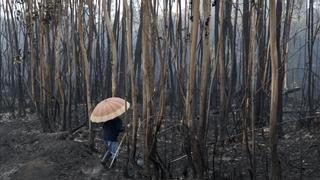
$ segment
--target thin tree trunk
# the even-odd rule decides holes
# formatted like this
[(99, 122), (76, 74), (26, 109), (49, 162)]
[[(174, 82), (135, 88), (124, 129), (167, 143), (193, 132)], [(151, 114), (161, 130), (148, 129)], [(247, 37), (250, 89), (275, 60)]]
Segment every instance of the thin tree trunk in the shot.
[[(200, 137), (191, 135), (197, 132), (197, 128), (196, 124), (193, 119), (194, 115), (193, 108), (194, 103), (193, 100), (196, 72), (197, 57), (196, 59), (197, 49), (198, 35), (200, 19), (200, 13), (199, 9), (200, 5), (200, 1), (192, 1), (192, 26), (191, 37), (190, 56), (189, 71), (189, 75), (187, 87), (186, 104), (185, 102), (186, 107), (185, 114), (186, 112), (185, 118), (185, 122), (184, 122), (187, 126), (187, 137), (186, 141), (191, 141), (190, 146), (191, 144), (191, 157), (194, 170), (194, 176), (199, 178), (203, 177), (204, 169), (204, 165), (201, 159), (201, 154), (199, 145)], [(190, 143), (185, 143), (188, 144)]]
[(281, 53), (281, 47), (280, 43), (281, 39), (281, 26), (282, 8), (282, 0), (277, 0), (276, 10), (277, 16), (277, 39), (276, 37), (277, 43), (278, 62), (279, 68), (279, 84), (278, 89), (279, 87), (279, 94), (278, 92), (279, 98), (278, 107), (278, 119), (279, 123), (278, 128), (279, 128), (278, 133), (280, 137), (283, 134), (282, 129), (283, 113), (283, 99), (282, 101), (283, 87), (284, 69), (284, 65), (281, 59), (282, 58)]
[[(70, 30), (70, 24), (72, 25), (73, 20), (74, 16), (72, 7), (71, 6), (71, 0), (69, 1), (70, 5), (70, 21), (66, 18), (64, 22), (65, 25), (64, 30), (64, 34), (65, 40), (64, 38), (64, 43), (66, 47), (67, 48), (65, 57), (67, 61), (67, 74), (66, 78), (68, 78), (67, 83), (67, 96), (66, 94), (67, 101), (67, 105), (66, 128), (67, 130), (71, 130), (72, 126), (72, 102), (73, 88), (72, 77), (73, 69), (72, 65), (74, 61), (74, 55), (71, 42), (70, 42), (72, 38), (72, 31), (68, 31)], [(69, 9), (67, 5), (64, 10), (64, 16), (68, 18), (68, 15)]]
[(35, 50), (34, 47), (34, 32), (33, 27), (34, 29), (33, 13), (32, 15), (33, 9), (33, 5), (32, 0), (29, 0), (28, 3), (28, 14), (27, 19), (28, 29), (29, 41), (30, 55), (31, 67), (30, 71), (31, 81), (31, 94), (33, 103), (35, 104), (35, 108), (37, 109), (37, 102), (35, 92), (35, 86), (36, 68)]
[(313, 68), (313, 57), (314, 39), (313, 41), (314, 35), (314, 27), (313, 14), (314, 4), (313, 6), (314, 1), (313, 0), (309, 0), (309, 6), (307, 19), (308, 33), (308, 38), (307, 42), (308, 48), (308, 85), (307, 90), (308, 96), (307, 94), (308, 100), (309, 116), (311, 116), (314, 110), (313, 99), (313, 72), (312, 74)]
[(208, 74), (210, 59), (210, 22), (211, 0), (205, 0), (204, 2), (203, 0), (204, 16), (204, 25), (205, 25), (203, 42), (204, 44), (204, 53), (202, 65), (201, 76), (200, 97), (200, 111), (199, 109), (200, 115), (200, 119), (198, 128), (198, 132), (200, 139), (200, 141), (204, 140), (204, 134), (205, 134), (203, 130), (206, 125), (206, 120), (207, 122), (206, 115), (206, 108), (207, 100), (206, 102), (207, 94), (207, 86)]
[(227, 104), (226, 103), (227, 99), (226, 90), (226, 80), (225, 59), (225, 37), (224, 39), (225, 31), (225, 25), (224, 21), (225, 13), (225, 1), (221, 1), (220, 4), (220, 10), (219, 33), (218, 48), (219, 70), (219, 74), (220, 86), (219, 84), (220, 90), (220, 117), (219, 121), (220, 125), (219, 132), (219, 137), (220, 139), (224, 139), (226, 135), (227, 111), (226, 113), (227, 108)]
[(141, 3), (142, 10), (141, 13), (143, 13), (142, 20), (142, 59), (143, 81), (143, 115), (145, 132), (144, 143), (144, 171), (147, 176), (149, 176), (153, 173), (151, 172), (152, 142), (153, 139), (152, 134), (152, 122), (153, 118), (151, 117), (152, 111), (152, 102), (151, 95), (153, 88), (153, 82), (151, 79), (151, 71), (150, 66), (151, 62), (150, 55), (150, 37), (151, 29), (150, 25), (151, 17), (150, 9), (151, 11), (150, 0), (142, 0)]
[[(16, 65), (17, 71), (17, 86), (18, 90), (13, 90), (13, 92), (19, 91), (18, 92), (18, 113), (20, 117), (23, 110), (23, 95), (22, 86), (21, 61), (21, 57), (18, 39), (18, 34), (14, 17), (12, 8), (10, 3), (7, 0), (7, 8), (9, 8), (11, 19), (11, 28), (12, 28), (9, 32), (9, 36), (10, 40), (12, 55), (13, 62), (12, 67), (13, 68), (12, 75), (14, 78), (15, 67)], [(15, 82), (13, 77), (12, 79), (12, 87), (14, 88), (16, 83)], [(10, 29), (10, 21), (8, 17), (8, 26)], [(13, 105), (15, 105), (15, 98), (13, 98)]]
[(208, 80), (210, 60), (210, 18), (211, 4), (211, 0), (204, 0), (203, 2), (204, 16), (204, 30), (203, 39), (204, 53), (202, 65), (201, 76), (200, 94), (199, 111), (199, 116), (200, 116), (198, 128), (197, 133), (199, 137), (201, 157), (199, 157), (201, 160), (203, 164), (204, 168), (206, 168), (208, 164), (205, 164), (206, 155), (205, 138), (205, 131), (202, 129), (205, 129), (208, 121), (206, 114), (207, 104), (207, 88)]
[(125, 12), (126, 16), (126, 24), (127, 48), (127, 53), (129, 68), (130, 74), (131, 88), (132, 108), (133, 112), (132, 119), (132, 138), (131, 145), (132, 147), (130, 157), (131, 160), (134, 160), (136, 152), (137, 136), (137, 127), (138, 123), (137, 112), (137, 105), (136, 86), (136, 82), (133, 56), (132, 39), (132, 15), (129, 10), (128, 7), (127, 1), (124, 1)]
[(47, 73), (46, 51), (45, 47), (46, 43), (45, 28), (44, 12), (43, 14), (40, 10), (40, 27), (39, 25), (40, 39), (39, 45), (40, 53), (39, 51), (40, 57), (39, 56), (40, 66), (40, 73), (39, 71), (40, 77), (40, 93), (41, 111), (42, 117), (40, 120), (42, 127), (43, 131), (45, 132), (52, 131), (52, 124), (51, 124), (48, 116), (48, 112), (47, 108), (48, 100), (49, 99), (46, 91), (47, 87), (47, 78), (46, 71)]
[[(227, 28), (228, 26), (229, 39), (231, 48), (230, 53), (231, 51), (231, 62), (230, 66), (231, 66), (230, 72), (231, 70), (230, 76), (230, 80), (228, 84), (228, 94), (227, 107), (228, 109), (232, 107), (232, 102), (233, 104), (232, 98), (233, 100), (234, 96), (237, 86), (237, 58), (236, 53), (237, 55), (236, 46), (237, 28), (238, 10), (237, 10), (239, 6), (239, 0), (237, 0), (235, 6), (235, 15), (233, 28), (232, 29), (231, 14), (231, 9), (230, 12), (228, 19)], [(231, 1), (226, 3), (230, 3), (228, 6), (232, 7)]]
[(85, 48), (84, 41), (83, 22), (83, 17), (84, 13), (83, 8), (83, 0), (81, 0), (80, 3), (78, 11), (78, 18), (79, 24), (78, 22), (79, 33), (80, 47), (82, 55), (84, 71), (85, 81), (86, 93), (87, 107), (88, 115), (89, 133), (89, 145), (92, 149), (93, 148), (94, 142), (93, 143), (94, 137), (94, 136), (92, 128), (92, 124), (90, 120), (90, 115), (92, 110), (91, 103), (91, 86), (89, 74), (90, 74), (89, 69), (89, 65), (87, 53), (87, 49)]
[(265, 125), (265, 122), (263, 118), (264, 117), (264, 113), (266, 113), (264, 109), (265, 97), (264, 87), (263, 80), (266, 61), (266, 48), (265, 41), (266, 43), (265, 37), (266, 35), (265, 30), (266, 32), (265, 23), (265, 10), (264, 6), (265, 2), (261, 0), (259, 0), (257, 6), (258, 4), (257, 15), (257, 30), (258, 50), (258, 62), (259, 60), (258, 67), (257, 72), (258, 72), (257, 76), (256, 97), (257, 95), (256, 102), (256, 120), (254, 121), (258, 122), (259, 126)]
[(190, 58), (189, 73), (188, 84), (186, 100), (186, 117), (185, 122), (190, 129), (190, 131), (193, 126), (193, 113), (192, 109), (193, 105), (193, 94), (195, 79), (195, 66), (197, 61), (196, 59), (197, 47), (196, 47), (198, 39), (199, 20), (200, 16), (199, 7), (200, 2), (199, 1), (195, 1), (194, 3), (193, 1), (192, 12), (192, 32), (191, 37)]
[(66, 126), (65, 108), (65, 95), (64, 88), (62, 82), (61, 64), (60, 45), (61, 36), (60, 17), (56, 16), (55, 42), (53, 43), (55, 43), (54, 48), (55, 46), (55, 66), (56, 64), (55, 71), (56, 71), (55, 78), (55, 88), (56, 88), (55, 92), (55, 96), (58, 98), (57, 94), (59, 93), (60, 98), (59, 99), (61, 100), (60, 107), (60, 111), (62, 106), (62, 113), (59, 114), (61, 114), (59, 119), (60, 119), (59, 129), (61, 130), (65, 130)]
[[(1, 108), (0, 113), (4, 112), (3, 111), (3, 104), (2, 89), (3, 91), (2, 87), (3, 89), (2, 85), (3, 81), (2, 83), (4, 77), (2, 77), (2, 72), (3, 60), (2, 47), (3, 49), (2, 42), (2, 38), (0, 34), (0, 110)], [(2, 18), (0, 18), (0, 24), (2, 27), (3, 20), (2, 22)], [(0, 32), (1, 31), (4, 29), (0, 28)]]
[[(251, 20), (249, 49), (250, 49), (248, 67), (250, 72), (248, 73), (248, 77), (246, 78), (250, 79), (250, 83), (247, 83), (247, 87), (250, 84), (251, 93), (250, 98), (251, 102), (249, 102), (250, 106), (251, 114), (251, 126), (252, 136), (251, 141), (252, 148), (251, 146), (252, 154), (251, 164), (252, 172), (252, 179), (256, 179), (256, 157), (255, 153), (256, 145), (255, 138), (256, 112), (255, 113), (256, 107), (256, 81), (257, 81), (255, 77), (256, 77), (257, 72), (256, 71), (257, 58), (256, 53), (256, 38), (257, 36), (256, 29), (257, 13), (254, 7), (254, 5), (252, 5), (251, 12)], [(255, 5), (256, 4), (258, 2), (254, 1)]]
[(104, 18), (106, 22), (106, 26), (108, 34), (108, 36), (111, 42), (112, 52), (112, 89), (112, 96), (116, 96), (117, 94), (117, 69), (118, 65), (117, 49), (117, 45), (115, 37), (112, 29), (113, 25), (112, 25), (108, 10), (106, 7), (105, 1), (103, 1), (103, 5), (102, 5), (104, 9)]
[(295, 1), (293, 0), (287, 0), (286, 3), (286, 11), (284, 25), (282, 40), (282, 50), (283, 48), (282, 58), (284, 65), (284, 90), (287, 90), (288, 88), (288, 61), (289, 41), (291, 26), (292, 17), (294, 6)]
[(276, 2), (275, 0), (271, 0), (269, 1), (270, 11), (270, 50), (272, 75), (271, 86), (270, 119), (270, 139), (271, 161), (271, 179), (273, 180), (277, 180), (281, 179), (281, 176), (280, 163), (277, 150), (278, 134), (278, 114), (279, 90), (278, 85), (279, 87), (278, 54), (277, 50), (276, 37), (277, 33), (276, 32), (277, 25), (276, 14)]

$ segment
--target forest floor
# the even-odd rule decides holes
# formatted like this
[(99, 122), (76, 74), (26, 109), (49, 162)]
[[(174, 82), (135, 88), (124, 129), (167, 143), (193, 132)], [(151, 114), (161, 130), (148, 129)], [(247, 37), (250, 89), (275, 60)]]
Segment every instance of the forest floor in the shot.
[(111, 179), (115, 180), (124, 178), (120, 167), (117, 163), (113, 168), (109, 169), (104, 168), (100, 163), (100, 157), (103, 152), (92, 152), (88, 147), (86, 142), (80, 136), (73, 138), (66, 137), (63, 133), (41, 133), (39, 119), (35, 114), (29, 114), (22, 118), (13, 118), (10, 114), (4, 113), (0, 115), (0, 179), (3, 180), (11, 179), (18, 180), (40, 180), (44, 179), (48, 180), (59, 179)]
[[(28, 113), (25, 117), (13, 117), (8, 113), (4, 113), (0, 115), (0, 180), (19, 179), (27, 180), (56, 179), (110, 179), (114, 180), (121, 179), (126, 179), (123, 172), (126, 163), (124, 149), (121, 153), (119, 159), (114, 167), (110, 169), (104, 168), (100, 163), (100, 158), (104, 150), (101, 139), (97, 136), (95, 140), (98, 152), (91, 151), (87, 145), (86, 138), (87, 140), (85, 129), (81, 130), (73, 136), (69, 136), (64, 133), (41, 133), (39, 119), (35, 114)], [(282, 173), (283, 179), (320, 179), (320, 127), (314, 127), (310, 129), (305, 128), (300, 130), (295, 130), (295, 123), (289, 121), (283, 125), (284, 134), (279, 140), (279, 156), (281, 160)], [(208, 164), (210, 169), (209, 174), (214, 179), (250, 179), (250, 166), (245, 149), (245, 145), (241, 143), (241, 139), (231, 138), (220, 144), (212, 145), (208, 145)], [(167, 151), (159, 149), (161, 157), (166, 157), (169, 159), (170, 169), (174, 179), (184, 179), (188, 177), (192, 179), (189, 173), (185, 173), (187, 160), (184, 156), (180, 137), (168, 132), (166, 136), (160, 136), (159, 143), (159, 147), (167, 147)], [(268, 179), (270, 170), (270, 163), (267, 133), (262, 135), (262, 129), (256, 133), (256, 167), (257, 179)], [(135, 169), (130, 169), (130, 174), (137, 179), (142, 179), (136, 173)], [(142, 156), (142, 152), (138, 152), (138, 157)], [(172, 132), (178, 132), (172, 128)], [(209, 138), (209, 142), (213, 140)], [(160, 144), (166, 142), (168, 144)]]
[[(304, 128), (296, 130), (295, 122), (292, 120), (288, 120), (282, 125), (283, 129), (283, 133), (278, 142), (278, 155), (281, 163), (281, 175), (284, 180), (320, 180), (320, 127)], [(236, 139), (230, 138), (225, 141), (216, 148), (214, 157), (215, 167), (214, 166), (216, 177), (223, 179), (250, 179), (252, 174), (248, 153), (252, 157), (252, 144), (249, 136), (249, 144), (248, 144), (250, 151), (248, 152), (246, 146), (243, 139)], [(269, 128), (259, 128), (256, 132), (256, 144), (255, 148), (256, 166), (256, 175), (257, 179), (261, 179), (268, 180), (270, 176), (271, 164), (269, 142), (268, 134)], [(208, 161), (211, 166), (213, 161)]]

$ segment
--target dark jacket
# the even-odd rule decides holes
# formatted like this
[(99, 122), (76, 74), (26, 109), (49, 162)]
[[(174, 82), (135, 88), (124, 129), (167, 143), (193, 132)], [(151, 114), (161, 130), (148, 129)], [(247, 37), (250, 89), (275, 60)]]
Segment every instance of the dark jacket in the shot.
[(117, 141), (117, 138), (120, 132), (124, 131), (123, 125), (122, 124), (122, 120), (119, 118), (117, 117), (113, 119), (103, 123), (103, 131), (104, 139), (106, 142), (109, 141)]

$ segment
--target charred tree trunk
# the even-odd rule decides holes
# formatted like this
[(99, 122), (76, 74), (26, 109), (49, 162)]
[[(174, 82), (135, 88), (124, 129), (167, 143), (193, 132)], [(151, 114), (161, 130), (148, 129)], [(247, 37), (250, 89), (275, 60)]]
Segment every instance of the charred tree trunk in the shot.
[(34, 21), (33, 6), (32, 0), (29, 0), (28, 3), (28, 14), (27, 18), (28, 30), (27, 28), (29, 39), (28, 38), (29, 46), (31, 66), (30, 68), (31, 86), (31, 92), (32, 100), (35, 106), (36, 111), (38, 109), (37, 105), (36, 94), (35, 86), (36, 70), (36, 60), (35, 55), (34, 32)]
[[(313, 88), (314, 81), (313, 74), (313, 59), (314, 39), (314, 22), (313, 18), (314, 4), (314, 0), (309, 0), (309, 6), (307, 18), (307, 26), (308, 31), (307, 35), (308, 55), (308, 82), (307, 93), (308, 103), (309, 115), (310, 117), (313, 113), (314, 109), (313, 99), (314, 95)], [(306, 124), (310, 124), (309, 122)]]
[[(110, 42), (112, 49), (112, 74), (112, 96), (116, 96), (117, 94), (117, 76), (118, 58), (117, 43), (112, 28), (113, 26), (111, 22), (110, 16), (108, 10), (108, 8), (106, 8), (105, 1), (103, 1), (104, 14), (104, 18), (106, 22), (106, 27), (108, 34), (109, 40), (110, 38)], [(115, 24), (114, 25), (115, 27)]]
[[(133, 56), (132, 39), (132, 18), (133, 14), (131, 13), (130, 12), (126, 1), (124, 1), (125, 12), (126, 16), (126, 32), (127, 44), (126, 49), (127, 47), (127, 53), (129, 69), (130, 73), (131, 91), (132, 107), (133, 111), (132, 118), (132, 135), (131, 148), (132, 146), (130, 157), (131, 160), (134, 160), (136, 152), (137, 136), (138, 121), (137, 114), (137, 106), (136, 83), (136, 79)], [(131, 2), (130, 6), (131, 4), (132, 6), (132, 0)]]
[(187, 130), (187, 135), (186, 142), (190, 142), (185, 145), (189, 150), (187, 150), (191, 159), (194, 172), (194, 176), (199, 178), (203, 177), (204, 169), (204, 165), (201, 159), (201, 154), (199, 144), (200, 140), (198, 136), (191, 135), (196, 132), (197, 128), (194, 118), (193, 105), (193, 100), (195, 81), (197, 57), (196, 59), (197, 49), (198, 35), (199, 27), (200, 13), (199, 9), (200, 3), (199, 1), (192, 1), (192, 14), (191, 18), (192, 22), (191, 43), (190, 50), (190, 57), (189, 70), (187, 87), (187, 91), (185, 105), (186, 104), (184, 125), (186, 126)]
[(278, 137), (278, 122), (279, 88), (279, 72), (278, 68), (279, 66), (277, 47), (277, 33), (276, 28), (277, 30), (276, 7), (276, 2), (275, 0), (271, 0), (269, 1), (270, 11), (270, 54), (272, 66), (271, 68), (272, 70), (271, 91), (270, 112), (270, 139), (271, 161), (271, 179), (273, 180), (277, 180), (281, 179), (281, 175), (280, 162), (278, 155), (277, 149)]
[(93, 148), (94, 142), (93, 143), (94, 137), (94, 135), (92, 129), (92, 124), (90, 120), (90, 115), (92, 110), (91, 97), (91, 85), (90, 80), (89, 63), (87, 54), (87, 50), (85, 47), (84, 40), (83, 17), (84, 13), (83, 8), (83, 0), (81, 0), (80, 3), (78, 11), (78, 17), (79, 25), (78, 23), (79, 33), (80, 47), (82, 55), (83, 65), (84, 69), (84, 73), (86, 92), (86, 99), (88, 115), (87, 120), (88, 118), (89, 130), (89, 145), (92, 149)]
[(282, 134), (282, 127), (281, 123), (283, 118), (283, 99), (282, 101), (283, 87), (284, 69), (284, 64), (282, 61), (280, 39), (281, 41), (281, 26), (282, 8), (282, 0), (277, 0), (276, 10), (277, 20), (277, 39), (276, 37), (277, 43), (278, 62), (279, 68), (279, 86), (278, 84), (279, 91), (278, 96), (279, 94), (278, 115), (278, 119), (279, 123), (278, 128), (279, 128), (278, 133), (280, 137)]
[(252, 175), (252, 179), (256, 179), (256, 154), (255, 156), (256, 142), (255, 138), (256, 134), (255, 132), (256, 124), (256, 111), (255, 113), (256, 107), (256, 73), (257, 75), (256, 68), (257, 61), (256, 50), (256, 46), (257, 38), (256, 40), (257, 33), (256, 29), (257, 15), (256, 8), (255, 4), (258, 2), (254, 1), (253, 0), (253, 4), (251, 6), (251, 16), (250, 37), (249, 47), (250, 51), (249, 53), (248, 70), (248, 77), (247, 77), (249, 80), (246, 85), (250, 90), (249, 89), (250, 94), (249, 95), (250, 99), (248, 103), (249, 107), (248, 108), (248, 112), (250, 112), (251, 126), (251, 150), (252, 154), (251, 161)]
[(228, 115), (227, 114), (227, 103), (226, 84), (227, 80), (225, 66), (225, 25), (224, 21), (225, 13), (225, 1), (221, 1), (220, 4), (220, 9), (219, 32), (218, 49), (219, 74), (219, 78), (220, 86), (219, 84), (220, 94), (220, 111), (219, 109), (220, 116), (219, 121), (220, 125), (219, 132), (219, 137), (220, 139), (224, 139), (226, 135), (227, 131), (227, 119)]
[(40, 8), (40, 24), (39, 28), (40, 36), (39, 48), (40, 50), (39, 55), (40, 53), (39, 59), (41, 68), (39, 69), (40, 79), (40, 93), (41, 111), (42, 119), (41, 117), (41, 122), (42, 128), (44, 132), (52, 131), (53, 129), (52, 124), (50, 121), (48, 111), (48, 107), (49, 99), (51, 99), (49, 96), (48, 84), (47, 75), (46, 73), (48, 69), (46, 58), (47, 56), (46, 48), (45, 24), (48, 23), (46, 20), (44, 13), (41, 11), (44, 10)]
[(153, 73), (152, 68), (152, 62), (150, 54), (150, 50), (151, 16), (151, 4), (150, 0), (143, 0), (141, 5), (143, 14), (142, 19), (142, 62), (143, 84), (143, 110), (144, 128), (145, 132), (144, 143), (144, 171), (146, 176), (152, 176), (153, 167), (152, 160), (154, 151), (153, 140), (152, 127), (153, 123), (152, 110), (153, 105), (152, 98), (153, 84), (154, 82), (152, 78), (153, 77), (151, 73)]
[(258, 61), (257, 76), (256, 97), (256, 111), (255, 109), (256, 115), (256, 121), (259, 127), (260, 127), (266, 124), (265, 120), (263, 118), (263, 116), (264, 118), (266, 113), (264, 109), (265, 105), (265, 97), (266, 95), (264, 89), (265, 84), (263, 84), (264, 80), (263, 80), (266, 61), (266, 37), (265, 12), (264, 1), (259, 0), (257, 4), (257, 30), (258, 52)]
[[(0, 113), (2, 113), (3, 109), (3, 99), (2, 95), (3, 87), (2, 85), (4, 76), (3, 78), (2, 75), (2, 70), (3, 62), (2, 47), (3, 49), (2, 42), (2, 38), (0, 34), (0, 110), (1, 108)], [(2, 22), (2, 18), (0, 18), (0, 25), (2, 25), (3, 21)], [(0, 28), (1, 31), (3, 29), (1, 28)]]
[(200, 157), (198, 157), (204, 169), (208, 168), (207, 167), (206, 160), (204, 159), (207, 159), (206, 154), (206, 150), (205, 133), (204, 129), (206, 128), (208, 119), (207, 118), (206, 113), (207, 115), (206, 109), (207, 111), (207, 92), (208, 94), (207, 88), (208, 74), (209, 76), (208, 70), (209, 72), (210, 58), (210, 22), (211, 0), (205, 0), (203, 2), (204, 16), (203, 20), (204, 26), (203, 41), (204, 53), (201, 71), (200, 95), (199, 110), (199, 120), (197, 133), (199, 137), (200, 150)]
[(288, 90), (288, 66), (289, 42), (291, 26), (292, 17), (294, 6), (295, 1), (293, 0), (287, 0), (286, 3), (286, 10), (283, 33), (282, 40), (282, 58), (284, 65), (284, 82), (283, 86), (284, 90)]

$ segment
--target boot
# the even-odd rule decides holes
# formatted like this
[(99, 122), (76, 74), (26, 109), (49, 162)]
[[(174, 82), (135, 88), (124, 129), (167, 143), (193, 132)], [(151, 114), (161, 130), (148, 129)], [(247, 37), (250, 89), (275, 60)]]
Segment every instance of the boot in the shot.
[(111, 154), (108, 150), (104, 155), (102, 159), (101, 158), (101, 163), (104, 167), (106, 165), (111, 156)]

